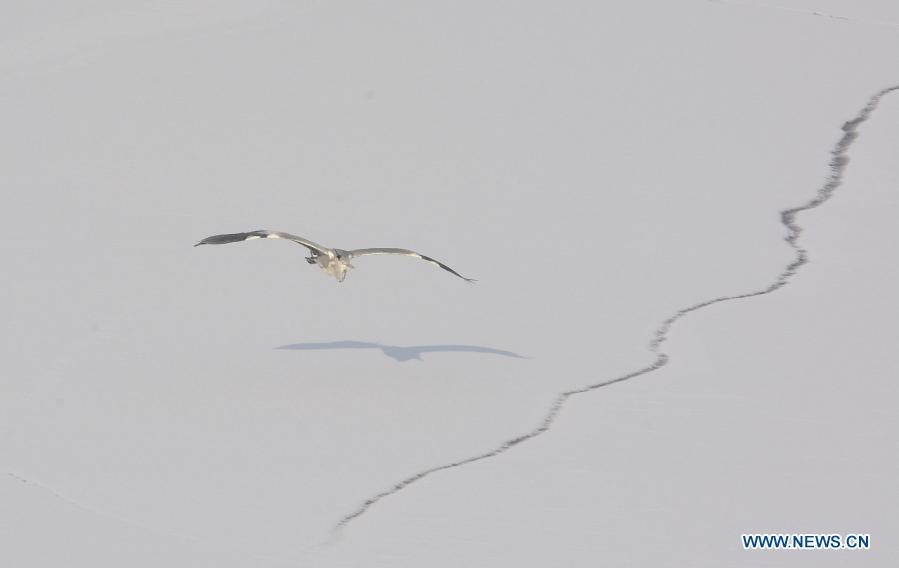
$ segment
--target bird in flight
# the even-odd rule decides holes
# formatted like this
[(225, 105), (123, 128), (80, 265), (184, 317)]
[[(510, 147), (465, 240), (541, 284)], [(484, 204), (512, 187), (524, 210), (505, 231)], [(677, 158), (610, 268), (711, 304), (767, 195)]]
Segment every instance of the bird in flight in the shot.
[(345, 279), (348, 268), (355, 268), (350, 261), (354, 258), (362, 256), (384, 254), (392, 254), (412, 257), (422, 259), (443, 269), (468, 282), (474, 282), (474, 279), (464, 277), (448, 266), (434, 259), (411, 250), (396, 248), (371, 248), (347, 250), (325, 247), (304, 238), (283, 232), (264, 230), (256, 230), (251, 232), (216, 235), (205, 238), (193, 246), (212, 244), (224, 244), (262, 238), (271, 239), (283, 239), (295, 242), (307, 248), (310, 252), (310, 256), (305, 259), (310, 264), (317, 264), (321, 269), (341, 282)]

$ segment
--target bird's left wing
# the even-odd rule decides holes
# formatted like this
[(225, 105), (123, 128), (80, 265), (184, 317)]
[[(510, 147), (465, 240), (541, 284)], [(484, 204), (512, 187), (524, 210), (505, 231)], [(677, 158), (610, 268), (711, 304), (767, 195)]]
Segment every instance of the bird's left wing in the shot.
[(210, 244), (224, 244), (260, 238), (277, 239), (283, 239), (292, 241), (302, 245), (315, 253), (322, 254), (329, 256), (330, 249), (302, 237), (283, 232), (264, 230), (258, 230), (244, 233), (224, 234), (211, 236), (203, 239), (194, 246)]
[(367, 248), (365, 249), (358, 249), (347, 251), (351, 258), (368, 255), (391, 254), (406, 256), (422, 259), (443, 269), (469, 282), (475, 282), (475, 280), (463, 276), (448, 266), (434, 259), (411, 250), (396, 248)]

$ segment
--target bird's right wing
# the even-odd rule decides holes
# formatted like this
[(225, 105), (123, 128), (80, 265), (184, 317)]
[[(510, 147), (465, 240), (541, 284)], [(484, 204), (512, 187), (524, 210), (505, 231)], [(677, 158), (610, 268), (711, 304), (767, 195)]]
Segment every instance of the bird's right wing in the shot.
[(470, 283), (476, 282), (474, 279), (463, 276), (448, 266), (439, 261), (411, 250), (396, 248), (368, 248), (366, 249), (358, 249), (347, 251), (351, 258), (370, 255), (391, 254), (411, 257), (421, 259), (441, 268)]
[(331, 250), (323, 246), (301, 237), (282, 232), (263, 230), (257, 230), (249, 232), (217, 235), (211, 236), (203, 239), (194, 246), (210, 244), (224, 244), (260, 238), (277, 239), (283, 239), (292, 241), (302, 245), (315, 253), (330, 256)]

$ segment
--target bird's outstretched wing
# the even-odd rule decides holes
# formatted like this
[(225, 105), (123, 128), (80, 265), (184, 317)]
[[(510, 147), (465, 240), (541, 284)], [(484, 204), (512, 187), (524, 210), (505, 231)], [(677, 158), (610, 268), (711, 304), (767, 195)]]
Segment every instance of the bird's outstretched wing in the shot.
[(292, 241), (302, 245), (315, 253), (319, 254), (330, 255), (330, 249), (301, 237), (282, 232), (263, 230), (257, 230), (249, 232), (229, 234), (215, 235), (203, 239), (194, 246), (210, 244), (224, 244), (260, 238), (277, 239), (283, 239)]
[(347, 251), (352, 258), (361, 256), (383, 254), (392, 254), (412, 257), (422, 259), (443, 269), (469, 282), (475, 282), (475, 280), (463, 276), (448, 266), (434, 259), (411, 250), (396, 248), (368, 248), (364, 249), (358, 249)]

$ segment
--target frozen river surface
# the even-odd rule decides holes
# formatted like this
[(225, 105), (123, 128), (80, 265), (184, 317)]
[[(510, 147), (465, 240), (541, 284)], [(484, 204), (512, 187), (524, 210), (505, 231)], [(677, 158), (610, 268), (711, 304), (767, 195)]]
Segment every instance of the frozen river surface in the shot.
[[(0, 553), (15, 566), (630, 566), (891, 566), (899, 546), (897, 421), (899, 186), (899, 96), (899, 9), (891, 2), (625, 2), (390, 4), (295, 2), (44, 2), (0, 6), (0, 162), (3, 178), (0, 385)], [(421, 261), (387, 257), (362, 258), (341, 285), (304, 263), (305, 249), (277, 240), (192, 248), (202, 236), (264, 228), (293, 232), (337, 248), (411, 247), (479, 280), (472, 286)], [(746, 551), (743, 533), (870, 533), (871, 550)]]

